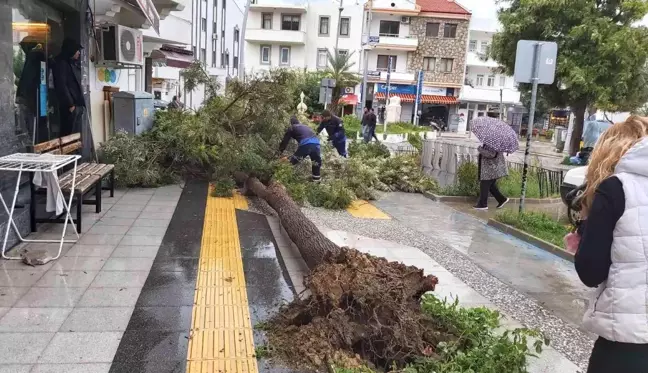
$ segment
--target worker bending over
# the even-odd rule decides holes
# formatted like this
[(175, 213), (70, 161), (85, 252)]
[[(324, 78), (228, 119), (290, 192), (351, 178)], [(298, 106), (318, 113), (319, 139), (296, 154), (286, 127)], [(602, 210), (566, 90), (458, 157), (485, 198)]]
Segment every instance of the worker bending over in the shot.
[(346, 145), (346, 136), (342, 120), (338, 117), (331, 114), (330, 110), (324, 110), (322, 114), (322, 120), (317, 130), (318, 136), (325, 128), (328, 135), (328, 139), (336, 149), (340, 156), (347, 158)]
[(320, 142), (315, 132), (309, 126), (302, 124), (294, 115), (290, 119), (290, 126), (286, 131), (283, 139), (280, 145), (279, 151), (283, 153), (291, 139), (295, 139), (298, 143), (298, 147), (296, 151), (290, 158), (291, 164), (295, 165), (302, 161), (304, 158), (309, 157), (312, 164), (312, 180), (319, 183), (321, 179), (320, 171), (322, 162), (321, 155)]

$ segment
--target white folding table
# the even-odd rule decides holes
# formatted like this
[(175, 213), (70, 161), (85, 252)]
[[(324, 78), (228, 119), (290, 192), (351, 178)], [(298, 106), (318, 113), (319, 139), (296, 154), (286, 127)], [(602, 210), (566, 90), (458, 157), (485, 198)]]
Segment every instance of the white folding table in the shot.
[[(75, 188), (77, 165), (80, 155), (66, 155), (44, 154), (22, 153), (14, 153), (0, 158), (0, 171), (18, 172), (14, 194), (10, 209), (6, 203), (0, 192), (0, 200), (8, 216), (6, 230), (4, 236), (2, 251), (2, 257), (5, 259), (22, 259), (19, 257), (11, 257), (6, 255), (6, 250), (10, 229), (12, 226), (20, 241), (25, 242), (52, 243), (59, 243), (59, 249), (57, 255), (52, 259), (57, 259), (61, 256), (62, 248), (64, 243), (73, 243), (77, 240), (65, 240), (65, 236), (68, 222), (70, 223), (78, 239), (79, 235), (70, 213)], [(27, 239), (23, 238), (15, 224), (13, 219), (13, 215), (18, 194), (22, 175), (23, 173), (32, 172), (52, 173), (56, 175), (59, 170), (66, 166), (73, 164), (72, 179), (69, 198), (66, 202), (57, 176), (55, 186), (58, 192), (63, 196), (66, 217), (64, 223), (60, 240), (45, 240)]]

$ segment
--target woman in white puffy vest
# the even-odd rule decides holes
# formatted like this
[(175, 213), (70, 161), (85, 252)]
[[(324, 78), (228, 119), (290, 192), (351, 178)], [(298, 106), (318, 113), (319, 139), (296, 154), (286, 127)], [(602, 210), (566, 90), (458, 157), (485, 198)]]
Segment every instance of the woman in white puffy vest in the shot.
[(624, 122), (613, 125), (600, 138), (591, 157), (586, 179), (587, 186), (583, 199), (583, 213), (586, 220), (579, 228), (581, 238), (575, 258), (575, 267), (582, 282), (589, 287), (596, 287), (583, 320), (584, 328), (599, 336), (595, 343), (589, 363), (588, 373), (648, 373), (648, 118), (631, 116)]

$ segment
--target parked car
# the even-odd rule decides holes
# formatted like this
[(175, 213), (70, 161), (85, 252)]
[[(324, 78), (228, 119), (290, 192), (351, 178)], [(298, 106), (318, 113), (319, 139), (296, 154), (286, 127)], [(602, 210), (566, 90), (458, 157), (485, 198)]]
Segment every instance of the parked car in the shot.
[(159, 100), (159, 99), (153, 101), (155, 110), (166, 110), (168, 106), (169, 102), (163, 100)]
[(567, 207), (568, 211), (568, 218), (573, 225), (577, 225), (580, 219), (580, 197), (584, 191), (585, 187), (585, 179), (587, 170), (587, 166), (583, 166), (574, 168), (565, 173), (560, 189), (561, 198), (563, 202)]

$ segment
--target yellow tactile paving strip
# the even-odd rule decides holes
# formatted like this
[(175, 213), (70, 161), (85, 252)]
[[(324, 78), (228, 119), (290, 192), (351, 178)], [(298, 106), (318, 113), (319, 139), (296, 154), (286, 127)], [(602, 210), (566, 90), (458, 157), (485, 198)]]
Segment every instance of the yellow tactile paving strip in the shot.
[(192, 322), (187, 361), (187, 373), (258, 373), (258, 368), (255, 353), (252, 328), (246, 290), (235, 209), (247, 209), (247, 202), (244, 196), (236, 194), (231, 198), (218, 198), (208, 196), (205, 215), (199, 265), (194, 302)]
[(389, 215), (386, 214), (376, 207), (367, 201), (363, 200), (355, 200), (346, 210), (353, 216), (357, 218), (370, 219), (378, 219), (387, 220), (391, 219)]

